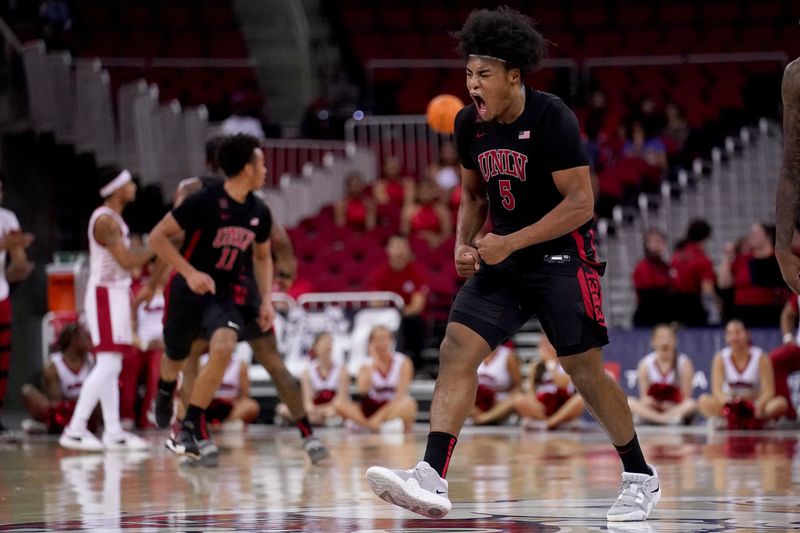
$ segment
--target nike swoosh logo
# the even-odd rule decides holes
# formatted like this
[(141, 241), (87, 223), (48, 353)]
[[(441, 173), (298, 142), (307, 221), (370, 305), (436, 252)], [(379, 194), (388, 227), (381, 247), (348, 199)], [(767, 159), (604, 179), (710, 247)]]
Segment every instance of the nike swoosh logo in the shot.
[(230, 327), (236, 330), (240, 330), (241, 329), (239, 325), (236, 324), (231, 321), (228, 321), (227, 324)]
[(481, 133), (477, 133), (476, 135), (476, 138), (479, 139), (489, 134), (487, 133), (489, 132), (485, 132)]
[(446, 494), (446, 491), (441, 491), (437, 489), (435, 492), (437, 493), (435, 494)]
[(651, 491), (651, 493), (656, 493), (660, 491), (660, 486), (655, 489), (656, 490)]

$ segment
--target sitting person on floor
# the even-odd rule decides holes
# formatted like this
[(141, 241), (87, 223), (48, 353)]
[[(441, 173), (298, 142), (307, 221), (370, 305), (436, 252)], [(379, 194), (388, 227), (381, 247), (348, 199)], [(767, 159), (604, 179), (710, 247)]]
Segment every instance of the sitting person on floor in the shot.
[(700, 412), (715, 426), (722, 426), (725, 418), (729, 429), (758, 429), (767, 421), (778, 419), (786, 413), (789, 405), (784, 397), (776, 396), (773, 369), (769, 359), (760, 348), (751, 345), (748, 331), (740, 320), (733, 320), (727, 323), (725, 331), (725, 340), (728, 346), (715, 355), (712, 364), (712, 393), (701, 395), (698, 402)]
[(653, 352), (645, 356), (640, 362), (637, 369), (639, 392), (639, 398), (628, 397), (629, 406), (634, 417), (647, 423), (662, 425), (677, 425), (690, 421), (697, 408), (696, 403), (692, 397), (694, 367), (689, 357), (676, 351), (677, 337), (673, 326), (662, 324), (654, 328), (652, 338)]
[(484, 359), (478, 368), (478, 387), (474, 406), (471, 418), (475, 425), (484, 425), (502, 423), (514, 412), (515, 404), (515, 397), (522, 389), (522, 378), (519, 359), (515, 350), (509, 343), (499, 346)]
[[(224, 373), (222, 381), (206, 411), (206, 419), (208, 424), (212, 426), (221, 426), (225, 429), (243, 429), (246, 425), (256, 421), (260, 413), (260, 405), (256, 400), (250, 397), (249, 363), (237, 357), (235, 352)], [(208, 356), (203, 355), (200, 362), (201, 366), (206, 363)]]
[(515, 407), (517, 412), (523, 419), (523, 426), (527, 429), (553, 429), (564, 428), (580, 424), (579, 418), (584, 413), (585, 403), (582, 397), (576, 391), (568, 375), (563, 369), (560, 364), (554, 348), (546, 337), (542, 336), (539, 347), (541, 358), (534, 366), (531, 373), (531, 392), (518, 394), (515, 399)]
[[(42, 371), (41, 387), (31, 384), (25, 384), (22, 388), (22, 396), (23, 404), (31, 419), (23, 421), (23, 429), (29, 433), (41, 433), (60, 434), (70, 421), (83, 383), (94, 363), (94, 358), (91, 352), (93, 348), (88, 331), (76, 321), (63, 326), (55, 344), (56, 352), (50, 355), (50, 360)], [(93, 415), (90, 423), (96, 424), (98, 417)]]
[(371, 361), (360, 368), (356, 380), (357, 390), (362, 399), (359, 406), (348, 397), (342, 397), (337, 406), (340, 416), (362, 428), (375, 432), (411, 431), (418, 409), (416, 400), (408, 394), (413, 375), (413, 366), (410, 358), (400, 353), (394, 351), (394, 334), (384, 326), (376, 326), (370, 333), (368, 348)]

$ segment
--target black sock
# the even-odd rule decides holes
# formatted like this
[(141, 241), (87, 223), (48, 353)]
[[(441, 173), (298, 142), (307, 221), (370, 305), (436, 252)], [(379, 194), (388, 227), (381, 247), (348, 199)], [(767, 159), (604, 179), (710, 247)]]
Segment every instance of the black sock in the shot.
[(176, 388), (177, 384), (177, 380), (173, 381), (165, 381), (159, 378), (158, 383), (158, 390), (159, 394), (166, 396), (172, 396)]
[(313, 428), (307, 416), (305, 416), (295, 422), (296, 427), (297, 426), (301, 434), (302, 438), (305, 438), (313, 435)]
[(645, 460), (638, 440), (638, 436), (634, 434), (633, 438), (628, 444), (621, 446), (614, 445), (622, 461), (625, 472), (652, 475), (652, 471), (648, 466)]
[(200, 440), (206, 439), (208, 436), (205, 423), (205, 409), (203, 409), (194, 405), (190, 404), (187, 409), (183, 424), (188, 429), (193, 432), (195, 437)]
[(457, 440), (455, 436), (442, 432), (431, 432), (428, 436), (426, 449), (424, 459), (442, 478), (445, 478), (447, 473), (451, 456)]

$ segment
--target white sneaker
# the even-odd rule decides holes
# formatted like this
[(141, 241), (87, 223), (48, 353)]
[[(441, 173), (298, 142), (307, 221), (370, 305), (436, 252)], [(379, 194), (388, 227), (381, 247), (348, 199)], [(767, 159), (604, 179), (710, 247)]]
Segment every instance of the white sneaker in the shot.
[(104, 445), (96, 436), (86, 429), (81, 432), (70, 431), (69, 427), (64, 430), (59, 439), (59, 443), (62, 447), (73, 450), (92, 452), (100, 452), (104, 450)]
[(387, 468), (375, 466), (369, 468), (366, 473), (366, 479), (372, 491), (383, 500), (429, 518), (443, 518), (450, 510), (452, 505), (448, 497), (448, 482), (439, 476), (437, 472), (425, 461), (420, 461), (415, 468), (408, 470), (392, 470)]
[(660, 484), (656, 470), (652, 465), (648, 465), (653, 475), (623, 472), (622, 481), (618, 498), (607, 513), (607, 520), (613, 522), (636, 521), (642, 521), (647, 519), (650, 513), (660, 499), (661, 495)]
[(132, 433), (125, 431), (121, 433), (112, 435), (107, 432), (103, 434), (102, 441), (105, 446), (107, 451), (118, 451), (141, 450), (145, 450), (150, 448), (149, 443), (145, 440)]
[(522, 418), (522, 426), (524, 430), (535, 431), (543, 431), (548, 429), (546, 420), (537, 419), (531, 418)]
[(404, 424), (401, 418), (396, 418), (383, 422), (380, 426), (380, 432), (383, 434), (394, 434), (403, 433), (405, 428)]
[(48, 430), (48, 426), (45, 424), (39, 421), (31, 419), (24, 419), (21, 424), (23, 431), (27, 434), (31, 435), (35, 435), (46, 434)]

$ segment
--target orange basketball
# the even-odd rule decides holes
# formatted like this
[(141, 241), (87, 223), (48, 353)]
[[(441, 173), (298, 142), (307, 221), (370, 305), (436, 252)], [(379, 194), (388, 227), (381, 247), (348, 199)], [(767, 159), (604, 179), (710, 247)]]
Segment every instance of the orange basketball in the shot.
[(453, 134), (454, 130), (454, 121), (457, 113), (464, 107), (464, 103), (456, 96), (448, 94), (435, 96), (429, 103), (426, 111), (427, 123), (432, 129), (443, 134)]

